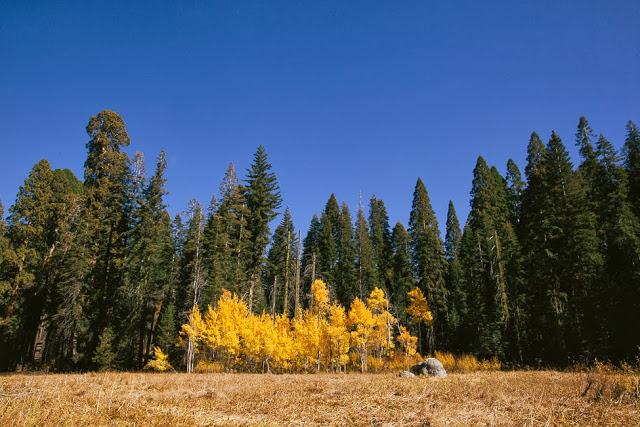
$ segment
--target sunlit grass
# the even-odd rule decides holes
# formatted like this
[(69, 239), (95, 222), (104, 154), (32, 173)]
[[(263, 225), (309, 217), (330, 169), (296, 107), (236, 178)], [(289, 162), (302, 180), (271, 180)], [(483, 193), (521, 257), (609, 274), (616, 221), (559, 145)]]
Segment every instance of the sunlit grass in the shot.
[(0, 376), (0, 425), (52, 426), (65, 425), (265, 425), (465, 425), (474, 424), (519, 425), (569, 424), (582, 425), (640, 425), (639, 377), (634, 374), (581, 372), (569, 373), (543, 371), (539, 372), (482, 372), (450, 375), (446, 378), (400, 378), (395, 374), (317, 374), (301, 375), (142, 373), (36, 374)]

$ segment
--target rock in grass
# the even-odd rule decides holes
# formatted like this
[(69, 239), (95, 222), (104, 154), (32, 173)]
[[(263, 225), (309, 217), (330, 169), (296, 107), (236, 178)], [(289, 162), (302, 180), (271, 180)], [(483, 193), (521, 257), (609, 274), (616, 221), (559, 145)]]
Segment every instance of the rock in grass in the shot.
[(416, 375), (420, 375), (442, 377), (447, 377), (447, 374), (442, 363), (435, 358), (429, 358), (415, 365), (411, 368), (411, 372)]
[(411, 372), (407, 371), (406, 371), (401, 371), (399, 374), (400, 377), (405, 378), (411, 378), (416, 376)]

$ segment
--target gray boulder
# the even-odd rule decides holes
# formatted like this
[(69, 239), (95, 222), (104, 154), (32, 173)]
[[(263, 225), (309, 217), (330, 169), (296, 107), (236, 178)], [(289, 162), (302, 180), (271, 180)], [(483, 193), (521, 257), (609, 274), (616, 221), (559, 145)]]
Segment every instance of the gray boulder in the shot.
[(415, 365), (411, 368), (411, 372), (416, 375), (420, 375), (442, 377), (447, 377), (447, 374), (442, 363), (435, 358), (429, 358)]
[(415, 374), (411, 373), (413, 372), (405, 371), (401, 371), (399, 374), (400, 377), (403, 378), (410, 378), (415, 377)]

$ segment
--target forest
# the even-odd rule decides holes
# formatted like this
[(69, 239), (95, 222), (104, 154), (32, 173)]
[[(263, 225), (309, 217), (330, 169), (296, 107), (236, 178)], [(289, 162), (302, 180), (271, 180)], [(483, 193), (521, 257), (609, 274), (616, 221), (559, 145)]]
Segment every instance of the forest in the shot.
[(131, 144), (122, 116), (106, 109), (89, 120), (83, 180), (68, 169), (52, 169), (46, 158), (34, 165), (7, 212), (0, 202), (0, 370), (50, 369), (57, 371), (81, 371), (101, 369), (139, 370), (161, 355), (179, 370), (193, 371), (195, 363), (219, 365), (220, 369), (262, 372), (272, 366), (282, 371), (341, 371), (347, 366), (363, 372), (394, 357), (445, 352), (501, 361), (503, 367), (563, 367), (605, 360), (618, 364), (637, 360), (640, 343), (640, 129), (629, 120), (621, 153), (600, 133), (593, 132), (585, 116), (579, 119), (574, 141), (581, 157), (576, 167), (560, 137), (553, 131), (546, 145), (534, 131), (528, 142), (524, 177), (514, 160), (507, 161), (505, 176), (478, 156), (471, 184), (469, 217), (461, 224), (450, 201), (443, 237), (424, 182), (417, 177), (408, 224), (390, 224), (384, 201), (373, 196), (354, 213), (332, 194), (304, 232), (295, 226), (289, 209), (284, 206), (277, 179), (263, 146), (258, 147), (250, 166), (241, 178), (231, 163), (207, 207), (193, 199), (184, 212), (171, 217), (164, 202), (167, 160), (163, 149), (148, 174), (143, 153), (130, 156), (123, 150)]

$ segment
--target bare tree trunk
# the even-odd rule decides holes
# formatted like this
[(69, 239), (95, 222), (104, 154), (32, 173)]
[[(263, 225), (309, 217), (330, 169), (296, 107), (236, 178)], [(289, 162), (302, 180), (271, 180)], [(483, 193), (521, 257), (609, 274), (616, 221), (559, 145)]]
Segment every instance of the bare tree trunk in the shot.
[(277, 283), (277, 276), (275, 276), (273, 285), (272, 290), (272, 307), (271, 311), (273, 320), (275, 321), (276, 313), (276, 303)]
[(285, 276), (284, 291), (283, 314), (287, 315), (288, 309), (288, 299), (289, 277), (290, 255), (290, 232), (288, 232), (287, 239), (286, 261), (285, 262)]
[(250, 313), (252, 313), (253, 300), (255, 281), (255, 273), (251, 275), (249, 292), (248, 311)]
[(295, 311), (294, 316), (297, 317), (300, 310), (300, 280), (301, 258), (301, 230), (299, 230), (298, 243), (298, 252), (296, 270), (295, 294)]

